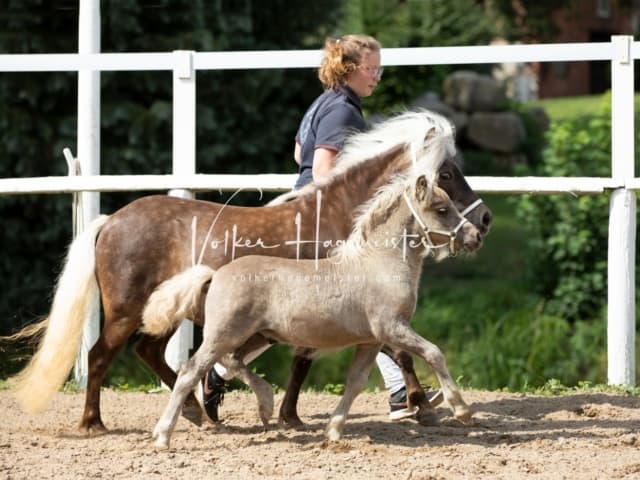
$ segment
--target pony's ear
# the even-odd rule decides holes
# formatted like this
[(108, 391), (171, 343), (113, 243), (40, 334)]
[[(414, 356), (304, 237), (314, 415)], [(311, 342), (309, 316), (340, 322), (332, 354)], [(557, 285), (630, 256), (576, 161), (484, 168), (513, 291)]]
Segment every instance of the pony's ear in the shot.
[(435, 127), (431, 127), (426, 133), (425, 138), (425, 144), (426, 142), (426, 141), (431, 139), (437, 135), (437, 132)]
[(428, 183), (427, 179), (425, 175), (421, 175), (416, 179), (415, 189), (415, 193), (417, 201), (423, 201), (427, 197), (428, 193)]

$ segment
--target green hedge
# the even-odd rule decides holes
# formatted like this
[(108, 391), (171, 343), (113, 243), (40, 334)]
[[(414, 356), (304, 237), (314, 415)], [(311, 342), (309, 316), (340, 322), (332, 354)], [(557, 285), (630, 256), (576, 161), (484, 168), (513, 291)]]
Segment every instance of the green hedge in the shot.
[[(590, 196), (555, 195), (533, 196), (524, 196), (518, 204), (517, 216), (531, 236), (527, 251), (530, 267), (529, 286), (545, 300), (544, 312), (575, 320), (597, 318), (606, 301), (607, 251), (609, 194)], [(611, 176), (611, 142), (610, 99), (606, 95), (599, 114), (555, 122), (547, 136), (549, 144), (537, 174), (543, 176)]]
[[(573, 387), (583, 382), (606, 383), (606, 351), (607, 246), (609, 194), (576, 196), (566, 195), (485, 196), (494, 213), (494, 226), (481, 251), (471, 260), (456, 259), (426, 268), (418, 310), (414, 320), (417, 330), (440, 346), (445, 353), (452, 373), (464, 385), (479, 388), (522, 390), (542, 387), (552, 378)], [(543, 176), (610, 176), (610, 96), (604, 95), (600, 110), (590, 115), (554, 121), (545, 138), (546, 145), (539, 163), (518, 173)], [(421, 373), (434, 382), (431, 370), (425, 368)]]

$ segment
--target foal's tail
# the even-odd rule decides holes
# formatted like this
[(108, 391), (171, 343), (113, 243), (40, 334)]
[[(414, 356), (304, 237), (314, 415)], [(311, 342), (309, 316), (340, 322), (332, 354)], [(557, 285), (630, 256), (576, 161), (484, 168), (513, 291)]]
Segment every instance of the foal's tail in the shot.
[(149, 298), (142, 315), (143, 320), (140, 332), (155, 336), (162, 336), (173, 332), (184, 318), (189, 318), (193, 319), (194, 313), (198, 308), (202, 295), (206, 290), (206, 286), (216, 271), (205, 265), (196, 265), (170, 278), (159, 285)]
[(63, 271), (58, 281), (50, 313), (43, 321), (26, 327), (7, 339), (14, 340), (44, 333), (37, 350), (26, 367), (10, 381), (15, 383), (15, 395), (23, 410), (32, 413), (44, 411), (55, 393), (65, 381), (74, 363), (80, 347), (84, 322), (93, 300), (98, 297), (98, 287), (94, 272), (95, 262), (95, 243), (97, 235), (109, 217), (103, 214), (93, 221), (70, 245)]

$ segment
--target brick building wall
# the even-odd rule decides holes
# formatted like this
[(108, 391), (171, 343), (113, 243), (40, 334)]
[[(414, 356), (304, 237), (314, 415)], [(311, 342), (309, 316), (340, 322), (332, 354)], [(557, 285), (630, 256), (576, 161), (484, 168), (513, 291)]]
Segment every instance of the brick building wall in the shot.
[[(553, 42), (558, 43), (585, 42), (596, 42), (609, 41), (612, 34), (633, 34), (637, 29), (637, 24), (640, 17), (640, 9), (637, 2), (631, 2), (635, 6), (623, 8), (614, 0), (583, 0), (576, 2), (575, 7), (555, 11), (552, 18), (559, 31)], [(540, 98), (583, 95), (602, 93), (610, 88), (610, 62), (544, 62), (533, 67), (538, 77), (538, 94)]]

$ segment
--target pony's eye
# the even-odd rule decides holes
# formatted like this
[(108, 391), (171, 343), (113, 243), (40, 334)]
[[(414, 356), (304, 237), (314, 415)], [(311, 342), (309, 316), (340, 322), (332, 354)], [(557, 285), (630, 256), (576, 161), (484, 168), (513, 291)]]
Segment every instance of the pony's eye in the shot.
[(446, 215), (448, 213), (448, 209), (445, 207), (440, 207), (442, 208), (438, 208), (437, 212), (441, 215)]
[(449, 180), (452, 178), (452, 174), (449, 172), (443, 172), (439, 175), (439, 179), (444, 180)]

